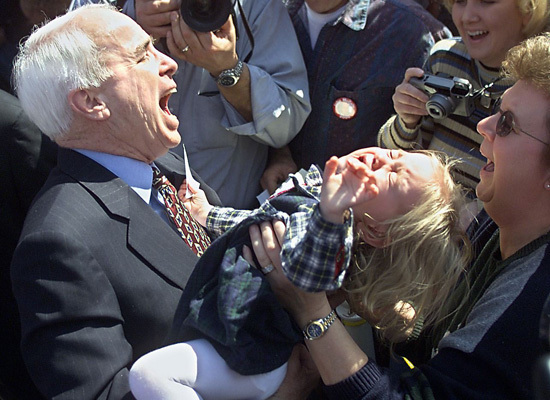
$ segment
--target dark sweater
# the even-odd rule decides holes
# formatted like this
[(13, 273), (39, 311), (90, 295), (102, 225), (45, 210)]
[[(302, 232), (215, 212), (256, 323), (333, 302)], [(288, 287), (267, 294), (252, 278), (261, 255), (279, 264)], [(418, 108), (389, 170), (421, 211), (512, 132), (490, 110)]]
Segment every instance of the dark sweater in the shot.
[(498, 230), (482, 251), (471, 270), (471, 286), (476, 288), (450, 328), (451, 332), (440, 341), (437, 354), (426, 364), (413, 369), (401, 376), (397, 376), (369, 361), (361, 370), (344, 381), (325, 389), (331, 399), (455, 399), (475, 400), (501, 399), (532, 399), (534, 395), (532, 385), (532, 372), (535, 362), (544, 351), (538, 337), (540, 318), (545, 301), (550, 292), (550, 234), (546, 234), (532, 242), (504, 261), (499, 258), (499, 235)]

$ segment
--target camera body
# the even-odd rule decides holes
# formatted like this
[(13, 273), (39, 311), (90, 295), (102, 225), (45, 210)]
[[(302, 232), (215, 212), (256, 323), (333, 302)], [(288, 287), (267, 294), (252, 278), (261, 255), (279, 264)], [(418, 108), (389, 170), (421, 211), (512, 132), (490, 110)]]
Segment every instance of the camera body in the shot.
[(182, 0), (180, 9), (182, 18), (191, 29), (201, 32), (212, 32), (218, 30), (228, 19), (233, 10), (234, 5), (236, 0)]
[(446, 74), (434, 74), (425, 73), (422, 78), (413, 77), (409, 81), (412, 85), (426, 93), (430, 97), (426, 105), (426, 109), (429, 115), (436, 120), (445, 118), (452, 114), (469, 117), (475, 109), (473, 90), (471, 83), (465, 79), (456, 77), (452, 77)]

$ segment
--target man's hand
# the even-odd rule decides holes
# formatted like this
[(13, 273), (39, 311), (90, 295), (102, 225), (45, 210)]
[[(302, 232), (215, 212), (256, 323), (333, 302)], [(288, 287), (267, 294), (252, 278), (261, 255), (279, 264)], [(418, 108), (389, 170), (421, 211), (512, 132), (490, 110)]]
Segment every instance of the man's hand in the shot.
[(179, 4), (178, 0), (135, 0), (136, 22), (150, 35), (154, 38), (157, 39), (166, 37), (168, 32), (172, 29), (171, 22), (171, 12), (178, 11), (179, 13)]
[[(237, 64), (238, 58), (236, 52), (236, 32), (231, 15), (223, 26), (218, 30), (214, 32), (200, 32), (192, 30), (181, 17), (179, 11), (170, 13), (171, 28), (167, 33), (167, 46), (170, 53), (173, 56), (205, 69), (214, 76), (217, 76), (224, 70), (232, 68)], [(185, 53), (182, 49), (186, 49)]]
[[(184, 180), (178, 191), (178, 196), (190, 213), (197, 221), (200, 224), (204, 227), (206, 227), (206, 221), (208, 214), (213, 207), (208, 201), (205, 194), (203, 190), (199, 189), (194, 189), (191, 184), (188, 187), (186, 180)], [(186, 196), (187, 188), (192, 194), (192, 196), (188, 198)]]
[(289, 174), (297, 172), (298, 168), (292, 157), (288, 146), (278, 149), (271, 148), (269, 158), (268, 164), (262, 176), (260, 181), (262, 188), (268, 190), (269, 194), (273, 194), (278, 187), (286, 180)]

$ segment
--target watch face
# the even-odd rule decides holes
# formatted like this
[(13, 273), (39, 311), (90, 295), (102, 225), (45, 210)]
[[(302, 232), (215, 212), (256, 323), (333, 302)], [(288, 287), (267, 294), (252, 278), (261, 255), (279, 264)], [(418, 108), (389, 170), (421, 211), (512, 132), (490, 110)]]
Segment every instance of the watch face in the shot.
[(306, 329), (308, 336), (312, 338), (316, 338), (321, 336), (323, 332), (323, 327), (320, 323), (316, 322), (312, 322), (314, 323), (309, 324)]
[(237, 80), (235, 76), (230, 75), (226, 75), (222, 77), (220, 77), (219, 82), (220, 85), (229, 87), (234, 85), (235, 84)]

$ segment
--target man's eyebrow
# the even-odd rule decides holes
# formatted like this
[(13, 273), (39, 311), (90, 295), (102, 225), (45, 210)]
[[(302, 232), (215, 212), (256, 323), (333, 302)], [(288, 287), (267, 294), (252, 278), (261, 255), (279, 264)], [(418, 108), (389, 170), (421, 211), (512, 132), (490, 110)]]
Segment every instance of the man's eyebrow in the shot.
[(150, 35), (144, 42), (137, 46), (133, 52), (133, 54), (135, 58), (139, 58), (141, 56), (146, 52), (149, 45), (153, 43), (153, 39)]

